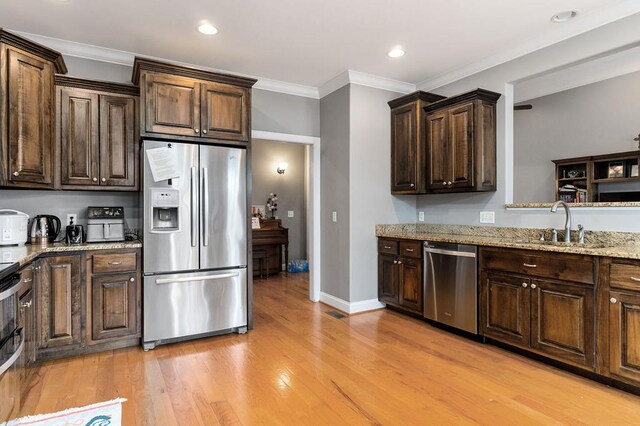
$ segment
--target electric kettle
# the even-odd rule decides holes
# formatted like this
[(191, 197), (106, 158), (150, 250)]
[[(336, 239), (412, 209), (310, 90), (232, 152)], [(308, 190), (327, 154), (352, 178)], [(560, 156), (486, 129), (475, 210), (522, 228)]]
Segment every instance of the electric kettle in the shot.
[(30, 235), (32, 244), (41, 245), (47, 245), (53, 243), (61, 229), (61, 222), (58, 217), (51, 215), (36, 215), (32, 222)]

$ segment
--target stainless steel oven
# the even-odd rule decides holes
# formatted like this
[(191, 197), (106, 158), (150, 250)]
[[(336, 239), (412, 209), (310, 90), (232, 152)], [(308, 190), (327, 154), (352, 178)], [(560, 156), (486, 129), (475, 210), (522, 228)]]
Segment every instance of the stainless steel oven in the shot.
[(5, 422), (16, 415), (20, 405), (20, 381), (19, 360), (24, 349), (24, 340), (21, 329), (17, 323), (19, 308), (18, 293), (23, 284), (19, 274), (15, 274), (0, 280), (0, 402), (0, 423)]

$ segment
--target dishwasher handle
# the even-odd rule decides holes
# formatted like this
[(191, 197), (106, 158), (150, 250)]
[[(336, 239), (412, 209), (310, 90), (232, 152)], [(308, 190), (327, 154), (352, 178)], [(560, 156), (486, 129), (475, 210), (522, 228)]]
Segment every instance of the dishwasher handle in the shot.
[(424, 248), (424, 252), (427, 253), (432, 253), (446, 255), (461, 257), (465, 257), (474, 258), (476, 257), (476, 253), (468, 252), (457, 251), (441, 249), (430, 247), (429, 248), (428, 246)]

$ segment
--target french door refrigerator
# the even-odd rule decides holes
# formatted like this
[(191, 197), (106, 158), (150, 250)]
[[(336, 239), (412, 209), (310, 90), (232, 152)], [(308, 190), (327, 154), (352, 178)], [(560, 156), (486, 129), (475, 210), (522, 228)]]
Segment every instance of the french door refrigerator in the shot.
[[(238, 148), (145, 140), (143, 144), (143, 191), (142, 196), (144, 237), (143, 264), (144, 273), (143, 346), (146, 351), (160, 344), (194, 337), (231, 332), (246, 333), (248, 321), (247, 282), (247, 213), (246, 150)], [(148, 151), (160, 148), (173, 160), (174, 178), (155, 181)]]

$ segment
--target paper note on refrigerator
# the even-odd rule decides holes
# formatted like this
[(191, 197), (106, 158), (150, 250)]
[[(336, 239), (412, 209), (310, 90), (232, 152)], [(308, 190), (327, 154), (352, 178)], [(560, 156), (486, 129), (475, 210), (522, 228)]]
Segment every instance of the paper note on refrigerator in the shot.
[(179, 174), (177, 158), (175, 151), (167, 147), (160, 147), (146, 150), (147, 156), (154, 181), (157, 182), (164, 180), (179, 178)]

